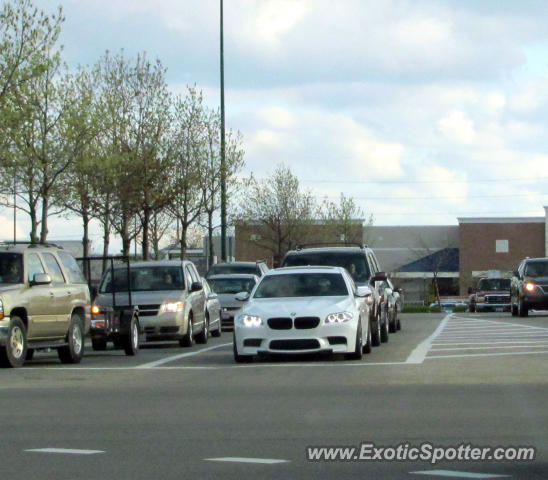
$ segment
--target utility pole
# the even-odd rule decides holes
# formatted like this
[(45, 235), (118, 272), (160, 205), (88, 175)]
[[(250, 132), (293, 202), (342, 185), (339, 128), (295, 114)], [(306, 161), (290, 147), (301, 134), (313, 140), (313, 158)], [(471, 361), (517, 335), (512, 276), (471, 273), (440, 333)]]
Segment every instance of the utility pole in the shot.
[(225, 152), (225, 119), (224, 96), (224, 53), (223, 30), (223, 0), (220, 0), (220, 74), (221, 126), (221, 179), (221, 253), (222, 261), (226, 262), (227, 258), (226, 243), (227, 214), (226, 209), (226, 175)]
[(16, 205), (17, 199), (16, 195), (17, 185), (16, 178), (14, 175), (13, 192), (13, 242), (15, 245), (16, 241), (16, 213), (17, 209)]

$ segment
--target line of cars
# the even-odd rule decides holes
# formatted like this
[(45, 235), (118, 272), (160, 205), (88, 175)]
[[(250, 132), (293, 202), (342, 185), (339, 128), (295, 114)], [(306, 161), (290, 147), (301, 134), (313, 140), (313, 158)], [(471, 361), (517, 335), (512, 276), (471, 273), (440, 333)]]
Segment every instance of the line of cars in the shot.
[(398, 314), (401, 310), (403, 299), (402, 291), (392, 285), (386, 273), (381, 271), (373, 250), (364, 245), (339, 247), (327, 246), (298, 248), (287, 253), (281, 268), (269, 271), (260, 280), (251, 293), (241, 292), (235, 295), (236, 299), (246, 303), (235, 317), (233, 351), (235, 362), (250, 362), (254, 356), (270, 354), (341, 353), (352, 359), (361, 359), (363, 353), (369, 353), (372, 347), (388, 341), (389, 334), (401, 329), (401, 320)]
[[(314, 351), (346, 352), (356, 359), (359, 355), (356, 345), (361, 344), (360, 352), (388, 340), (388, 334), (400, 328), (401, 292), (380, 269), (371, 248), (359, 247), (297, 249), (287, 254), (284, 263), (286, 268), (270, 271), (264, 262), (241, 262), (213, 265), (205, 279), (200, 277), (193, 263), (185, 260), (143, 262), (111, 264), (99, 282), (90, 289), (82, 270), (89, 274), (89, 264), (82, 269), (69, 253), (53, 244), (5, 244), (0, 247), (0, 365), (19, 367), (39, 349), (56, 349), (62, 362), (79, 363), (84, 353), (84, 338), (90, 334), (93, 350), (105, 350), (110, 342), (130, 355), (137, 354), (141, 341), (176, 340), (183, 346), (207, 342), (209, 336), (220, 336), (222, 329), (233, 329), (237, 338), (245, 315), (260, 303), (274, 305), (279, 312), (290, 310), (279, 325), (265, 317), (264, 328), (275, 333), (274, 344), (265, 337), (257, 347), (249, 347), (250, 339), (243, 339), (240, 346), (235, 341), (235, 359), (241, 360), (257, 353), (304, 353)], [(268, 294), (273, 277), (281, 289)], [(344, 334), (328, 335), (324, 330), (335, 332), (340, 327)], [(299, 343), (312, 335), (316, 341)], [(336, 310), (324, 313), (331, 303)]]
[(470, 312), (503, 311), (510, 311), (513, 316), (526, 317), (531, 309), (540, 310), (548, 310), (548, 258), (543, 257), (539, 258), (526, 258), (521, 261), (518, 267), (513, 273), (512, 278), (507, 278), (500, 275), (491, 275), (479, 280), (476, 288), (470, 289), (468, 303)]

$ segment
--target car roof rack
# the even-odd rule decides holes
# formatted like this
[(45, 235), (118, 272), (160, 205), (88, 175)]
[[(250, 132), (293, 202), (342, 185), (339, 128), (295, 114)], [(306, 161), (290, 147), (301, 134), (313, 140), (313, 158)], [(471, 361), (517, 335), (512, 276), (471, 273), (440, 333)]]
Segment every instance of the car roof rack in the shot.
[(295, 249), (299, 251), (305, 248), (318, 247), (324, 246), (327, 247), (358, 247), (364, 249), (369, 247), (363, 243), (353, 242), (319, 242), (315, 243), (300, 244), (296, 245)]
[(0, 241), (0, 246), (7, 246), (26, 245), (30, 248), (44, 247), (55, 248), (63, 249), (62, 246), (54, 243), (46, 242), (41, 242), (21, 241)]

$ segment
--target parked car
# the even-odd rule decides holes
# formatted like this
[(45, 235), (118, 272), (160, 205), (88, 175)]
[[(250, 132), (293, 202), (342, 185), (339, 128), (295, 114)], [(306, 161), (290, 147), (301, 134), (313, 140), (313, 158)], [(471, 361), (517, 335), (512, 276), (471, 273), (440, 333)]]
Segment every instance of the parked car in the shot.
[(517, 315), (524, 317), (528, 315), (530, 309), (543, 310), (548, 309), (548, 258), (526, 258), (520, 264), (511, 281), (511, 311), (513, 316)]
[(287, 253), (283, 261), (282, 267), (315, 265), (324, 266), (337, 266), (347, 269), (357, 286), (371, 286), (372, 294), (367, 297), (371, 324), (373, 346), (378, 346), (382, 342), (388, 342), (389, 322), (386, 310), (382, 308), (381, 296), (383, 295), (384, 287), (382, 282), (387, 279), (386, 273), (380, 271), (379, 264), (373, 250), (365, 245), (358, 246), (334, 246), (306, 248), (300, 247)]
[(343, 353), (354, 359), (361, 359), (363, 352), (369, 353), (371, 349), (371, 331), (367, 304), (360, 298), (371, 292), (368, 286), (357, 287), (346, 270), (339, 267), (292, 267), (271, 270), (263, 277), (251, 294), (243, 293), (236, 295), (241, 300), (249, 300), (235, 318), (233, 347), (235, 362), (250, 361), (254, 355), (266, 353), (283, 354), (309, 353), (316, 352)]
[(221, 305), (217, 294), (213, 292), (208, 282), (205, 278), (202, 278), (202, 282), (206, 299), (206, 305), (207, 315), (209, 326), (209, 331), (213, 337), (220, 337), (222, 329), (221, 322)]
[(90, 293), (86, 282), (74, 258), (60, 247), (53, 244), (1, 244), (0, 249), (0, 365), (4, 367), (19, 367), (32, 358), (35, 350), (48, 348), (56, 349), (62, 363), (80, 363), (84, 353), (84, 337), (90, 329)]
[(469, 312), (498, 311), (510, 311), (510, 287), (511, 281), (509, 278), (495, 277), (483, 278), (479, 280), (476, 289), (474, 289), (469, 297)]
[[(177, 340), (181, 346), (192, 346), (194, 342), (207, 343), (209, 331), (206, 303), (206, 295), (199, 275), (193, 263), (186, 260), (136, 262), (130, 265), (130, 278), (132, 303), (138, 306), (139, 321), (146, 337), (146, 341)], [(116, 266), (105, 272), (94, 305), (101, 309), (112, 306), (114, 300), (117, 305), (129, 304), (129, 288), (124, 266)], [(104, 340), (94, 338), (92, 331), (93, 349), (103, 350), (105, 347)]]
[(464, 312), (467, 308), (467, 303), (461, 300), (455, 300), (441, 299), (440, 304), (436, 301), (437, 302), (432, 302), (429, 306), (430, 309), (434, 309), (440, 306), (442, 312), (452, 313), (457, 306)]
[(398, 287), (394, 286), (390, 278), (385, 279), (383, 282), (384, 292), (382, 296), (384, 307), (386, 309), (389, 323), (389, 329), (390, 333), (395, 333), (399, 330), (401, 330), (401, 321), (397, 314), (402, 311), (403, 305), (403, 291)]
[(233, 328), (235, 316), (242, 307), (242, 302), (236, 300), (234, 296), (238, 293), (243, 292), (251, 293), (260, 278), (253, 274), (226, 274), (224, 275), (212, 275), (208, 280), (213, 291), (217, 294), (221, 307), (221, 322), (223, 329), (229, 330)]
[(226, 274), (251, 274), (260, 277), (266, 273), (269, 269), (264, 260), (253, 262), (242, 262), (244, 261), (236, 262), (213, 264), (209, 269), (206, 275), (207, 280), (213, 275)]

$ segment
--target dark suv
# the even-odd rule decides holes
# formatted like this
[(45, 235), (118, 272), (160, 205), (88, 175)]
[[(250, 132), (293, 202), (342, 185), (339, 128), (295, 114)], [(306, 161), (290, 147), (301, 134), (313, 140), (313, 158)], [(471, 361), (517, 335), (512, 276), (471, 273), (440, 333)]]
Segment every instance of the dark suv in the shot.
[(520, 264), (511, 281), (511, 311), (513, 316), (517, 316), (526, 317), (531, 308), (543, 310), (548, 308), (548, 258), (526, 258)]
[(266, 273), (269, 269), (265, 261), (247, 262), (240, 261), (236, 262), (215, 264), (210, 267), (206, 275), (206, 279), (213, 275), (240, 274), (248, 274), (255, 275), (260, 278)]
[(383, 281), (387, 279), (386, 273), (380, 271), (379, 265), (373, 250), (365, 245), (357, 246), (298, 248), (287, 253), (283, 261), (282, 267), (297, 266), (337, 266), (345, 268), (349, 272), (357, 286), (370, 286), (372, 290), (372, 295), (366, 298), (369, 305), (372, 336), (372, 345), (377, 346), (382, 342), (388, 341), (389, 323), (385, 300)]

